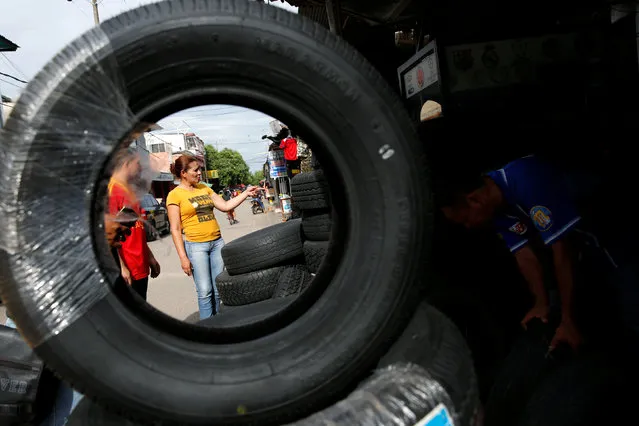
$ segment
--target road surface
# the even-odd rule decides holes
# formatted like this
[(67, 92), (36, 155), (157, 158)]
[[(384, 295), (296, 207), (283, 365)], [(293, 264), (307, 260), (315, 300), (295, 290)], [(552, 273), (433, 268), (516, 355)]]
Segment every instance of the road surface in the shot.
[[(197, 305), (197, 296), (192, 278), (185, 275), (181, 268), (177, 254), (170, 235), (166, 235), (156, 241), (148, 243), (161, 266), (161, 275), (155, 279), (150, 279), (148, 293), (148, 302), (161, 311), (177, 319), (195, 322), (199, 320)], [(222, 235), (226, 243), (245, 235), (268, 226), (279, 223), (282, 217), (280, 213), (270, 212), (262, 214), (253, 215), (250, 208), (250, 203), (249, 200), (236, 209), (239, 224), (231, 226), (226, 219), (226, 214), (216, 211), (216, 215), (222, 231)], [(0, 307), (0, 324), (4, 324), (5, 318), (4, 307)]]

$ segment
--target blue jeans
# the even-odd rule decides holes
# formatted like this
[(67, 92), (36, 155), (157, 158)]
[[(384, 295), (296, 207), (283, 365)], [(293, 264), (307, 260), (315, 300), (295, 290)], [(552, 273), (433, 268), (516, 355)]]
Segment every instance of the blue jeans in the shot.
[[(198, 303), (200, 318), (202, 320), (210, 317), (220, 311), (220, 300), (219, 295), (215, 281), (216, 277), (224, 271), (224, 263), (221, 254), (221, 250), (224, 245), (224, 239), (220, 238), (214, 241), (199, 243), (186, 241), (185, 244), (186, 253), (193, 267), (193, 275), (198, 296)], [(213, 310), (212, 296), (215, 301), (215, 310)]]
[(253, 198), (252, 201), (254, 201), (258, 203), (262, 209), (263, 210), (265, 210), (265, 207), (261, 199), (259, 198)]
[[(38, 426), (62, 426), (66, 424), (67, 418), (79, 403), (83, 396), (83, 395), (75, 391), (64, 382), (60, 382), (54, 406), (49, 414)], [(13, 328), (17, 327), (11, 318), (7, 318), (5, 326)]]

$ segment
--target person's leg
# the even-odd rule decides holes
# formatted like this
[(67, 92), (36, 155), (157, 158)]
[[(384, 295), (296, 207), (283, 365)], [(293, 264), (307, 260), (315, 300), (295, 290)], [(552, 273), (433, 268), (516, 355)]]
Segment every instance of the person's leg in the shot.
[(132, 283), (131, 288), (141, 297), (145, 300), (147, 299), (148, 279), (148, 277), (147, 277), (140, 280), (134, 280)]
[(211, 243), (211, 250), (209, 258), (210, 264), (210, 268), (213, 285), (214, 294), (215, 300), (215, 312), (219, 314), (220, 308), (220, 299), (219, 294), (215, 280), (216, 277), (223, 272), (224, 268), (224, 264), (221, 253), (222, 248), (224, 245), (224, 240), (221, 238)]
[(195, 243), (186, 241), (185, 246), (187, 255), (193, 267), (193, 276), (198, 296), (198, 303), (200, 320), (206, 319), (213, 315), (212, 297), (213, 289), (213, 284), (211, 276), (209, 255), (210, 255), (209, 243)]

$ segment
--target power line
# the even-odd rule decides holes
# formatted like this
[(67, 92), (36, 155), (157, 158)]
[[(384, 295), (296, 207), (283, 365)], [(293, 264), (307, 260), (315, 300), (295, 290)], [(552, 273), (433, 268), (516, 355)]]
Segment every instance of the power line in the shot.
[(27, 75), (12, 61), (7, 57), (5, 53), (2, 53), (2, 57), (7, 61), (12, 68), (13, 68), (26, 79), (28, 79)]
[(12, 75), (1, 72), (0, 71), (0, 75), (7, 77), (22, 83), (27, 84), (28, 84), (28, 82), (24, 80), (18, 78)]
[(3, 80), (5, 79), (0, 79), (0, 82), (3, 82), (10, 85), (20, 89), (22, 89), (25, 87), (19, 86), (9, 81)]
[(82, 14), (83, 14), (88, 18), (90, 18), (88, 14), (76, 3), (71, 3), (74, 4), (78, 10), (80, 10)]

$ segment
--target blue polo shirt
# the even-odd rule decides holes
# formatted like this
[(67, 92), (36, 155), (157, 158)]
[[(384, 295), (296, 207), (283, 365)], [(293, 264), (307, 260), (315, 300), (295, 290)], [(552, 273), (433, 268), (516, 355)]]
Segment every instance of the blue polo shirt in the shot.
[(526, 245), (533, 232), (538, 233), (545, 245), (551, 245), (576, 227), (581, 219), (570, 193), (561, 174), (542, 161), (533, 156), (529, 156), (514, 161), (499, 169), (486, 174), (496, 183), (503, 193), (507, 208), (496, 216), (494, 223), (500, 236), (508, 246), (511, 252), (515, 252)]

